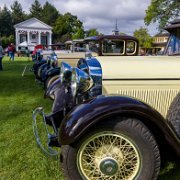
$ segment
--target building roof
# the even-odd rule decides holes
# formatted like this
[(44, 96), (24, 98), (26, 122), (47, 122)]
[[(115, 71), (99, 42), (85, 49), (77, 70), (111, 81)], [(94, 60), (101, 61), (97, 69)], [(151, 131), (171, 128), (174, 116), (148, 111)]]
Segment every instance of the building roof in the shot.
[(155, 37), (168, 37), (169, 35), (169, 33), (159, 33), (154, 36)]
[(171, 24), (179, 24), (180, 22), (180, 18), (178, 19), (176, 19), (171, 22)]
[(175, 19), (175, 20), (171, 22), (172, 23), (164, 28), (164, 29), (170, 31), (173, 29), (179, 29), (180, 27), (180, 19)]
[(36, 18), (31, 18), (29, 19), (15, 25), (14, 24), (14, 28), (19, 28), (34, 29), (39, 29), (52, 30), (52, 27), (48, 25)]
[(93, 36), (85, 38), (85, 41), (94, 41), (92, 40), (96, 41), (106, 39), (116, 39), (129, 40), (133, 40), (138, 41), (137, 38), (133, 37), (134, 36), (124, 35), (101, 35), (97, 36)]

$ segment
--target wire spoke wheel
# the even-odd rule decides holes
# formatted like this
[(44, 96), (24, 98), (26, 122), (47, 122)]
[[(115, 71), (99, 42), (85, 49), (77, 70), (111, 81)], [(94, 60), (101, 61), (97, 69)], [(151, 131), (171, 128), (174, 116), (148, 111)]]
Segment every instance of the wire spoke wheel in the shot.
[(133, 141), (124, 135), (110, 132), (102, 132), (93, 135), (84, 142), (81, 146), (78, 152), (77, 157), (77, 165), (80, 172), (86, 179), (91, 180), (96, 179), (100, 180), (107, 179), (111, 180), (118, 179), (116, 180), (127, 179), (134, 179), (138, 173), (140, 169), (141, 163), (140, 153), (139, 153), (138, 149)]
[(74, 144), (70, 145), (65, 145), (61, 147), (61, 160), (64, 174), (67, 180), (72, 180), (76, 179), (81, 180), (140, 180), (153, 180), (157, 179), (158, 174), (160, 169), (160, 154), (159, 150), (158, 145), (154, 137), (149, 130), (140, 120), (134, 118), (118, 117), (114, 119), (107, 121), (103, 121), (96, 126), (95, 126), (77, 140)]

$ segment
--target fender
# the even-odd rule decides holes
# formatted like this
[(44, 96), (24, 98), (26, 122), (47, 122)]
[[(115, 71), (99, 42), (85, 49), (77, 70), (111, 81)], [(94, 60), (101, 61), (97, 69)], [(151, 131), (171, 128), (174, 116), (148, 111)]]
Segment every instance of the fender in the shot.
[(61, 79), (59, 78), (55, 80), (48, 88), (45, 92), (44, 96), (45, 98), (50, 96), (51, 94), (55, 94), (54, 93), (59, 87), (61, 83)]
[(56, 67), (56, 68), (49, 69), (46, 73), (48, 79), (49, 76), (52, 76), (60, 74), (60, 67)]
[(48, 63), (45, 63), (43, 64), (40, 66), (39, 66), (38, 70), (38, 74), (37, 74), (40, 78), (41, 76), (41, 75), (45, 69), (45, 72), (49, 67)]
[(142, 121), (145, 124), (149, 124), (159, 132), (161, 132), (166, 141), (171, 145), (178, 155), (180, 155), (180, 141), (177, 136), (167, 122), (156, 110), (152, 108), (148, 105), (138, 100), (129, 97), (121, 96), (106, 96), (100, 95), (95, 98), (84, 103), (76, 106), (73, 110), (66, 115), (61, 124), (59, 134), (59, 142), (63, 145), (71, 144), (75, 142), (87, 132), (92, 127), (99, 122), (106, 121), (109, 117), (114, 116), (126, 116), (135, 117)]
[(42, 77), (42, 81), (45, 82), (48, 78), (53, 76), (61, 74), (60, 73), (60, 67), (56, 67), (58, 68), (51, 68), (44, 72), (43, 76)]
[(40, 60), (42, 61), (37, 62), (33, 65), (33, 69), (35, 74), (36, 75), (39, 67), (43, 64), (44, 64), (48, 61), (44, 60)]
[(44, 60), (39, 61), (35, 64), (37, 64), (37, 66), (41, 66), (42, 64), (47, 63), (47, 60), (46, 60), (42, 59)]

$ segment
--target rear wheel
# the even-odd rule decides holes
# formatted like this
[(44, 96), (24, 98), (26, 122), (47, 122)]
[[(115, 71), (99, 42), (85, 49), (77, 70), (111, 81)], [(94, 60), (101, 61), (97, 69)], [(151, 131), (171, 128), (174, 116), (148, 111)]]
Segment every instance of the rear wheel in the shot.
[(180, 138), (180, 93), (178, 93), (177, 96), (176, 96), (171, 104), (168, 112), (167, 117), (168, 122), (169, 122), (175, 131), (178, 135)]
[(118, 120), (107, 122), (105, 122), (96, 128), (96, 130), (92, 131), (84, 136), (77, 144), (70, 146), (63, 146), (61, 154), (63, 160), (62, 164), (65, 175), (67, 179), (71, 180), (76, 179), (97, 180), (101, 179), (102, 180), (107, 179), (112, 180), (116, 179), (120, 180), (123, 179), (144, 179), (149, 180), (157, 178), (160, 166), (160, 156), (158, 147), (156, 142), (154, 138), (150, 132), (145, 125), (136, 119), (123, 119), (122, 121)]

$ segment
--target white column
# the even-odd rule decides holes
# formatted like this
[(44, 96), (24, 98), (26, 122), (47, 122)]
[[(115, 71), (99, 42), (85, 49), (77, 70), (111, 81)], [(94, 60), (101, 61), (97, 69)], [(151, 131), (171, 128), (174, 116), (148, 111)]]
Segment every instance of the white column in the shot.
[(48, 41), (50, 46), (52, 43), (52, 32), (49, 32), (49, 40)]
[(20, 33), (19, 35), (17, 28), (16, 30), (16, 51), (18, 51), (18, 46), (20, 41), (19, 39), (20, 37)]
[(27, 44), (30, 44), (30, 31), (27, 31)]
[(38, 44), (41, 44), (41, 31), (38, 31)]

